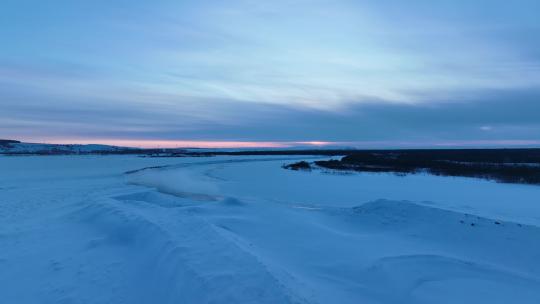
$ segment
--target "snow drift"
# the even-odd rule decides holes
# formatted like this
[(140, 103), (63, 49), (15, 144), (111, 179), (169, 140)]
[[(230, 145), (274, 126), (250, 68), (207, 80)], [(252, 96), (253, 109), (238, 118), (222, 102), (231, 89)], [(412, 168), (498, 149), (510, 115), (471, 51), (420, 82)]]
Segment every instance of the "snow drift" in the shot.
[[(341, 176), (292, 172), (280, 168), (283, 161), (255, 158), (238, 162), (228, 156), (208, 162), (203, 159), (153, 159), (124, 156), (86, 157), (50, 157), (0, 158), (4, 170), (0, 175), (0, 301), (7, 303), (508, 303), (540, 303), (540, 244), (540, 229), (531, 219), (528, 224), (515, 219), (529, 219), (538, 211), (531, 202), (524, 210), (516, 205), (512, 212), (493, 212), (487, 202), (476, 204), (461, 199), (461, 204), (442, 202), (429, 203), (391, 199), (381, 200), (366, 199), (378, 193), (361, 191), (343, 192), (352, 185), (366, 182), (366, 176)], [(378, 194), (386, 197), (391, 183), (385, 183)], [(160, 167), (126, 175), (122, 173), (146, 167)], [(514, 197), (528, 192), (517, 186)], [(399, 197), (408, 194), (392, 188)], [(496, 206), (504, 206), (500, 198)], [(456, 187), (464, 184), (446, 183)], [(508, 206), (496, 210), (508, 211)]]

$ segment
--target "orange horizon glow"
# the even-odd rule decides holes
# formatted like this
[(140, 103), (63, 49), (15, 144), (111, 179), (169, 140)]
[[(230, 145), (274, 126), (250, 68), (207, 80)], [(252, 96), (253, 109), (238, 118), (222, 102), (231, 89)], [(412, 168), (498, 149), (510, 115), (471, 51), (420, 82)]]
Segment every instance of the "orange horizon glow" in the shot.
[(325, 146), (335, 144), (335, 142), (315, 141), (300, 141), (296, 142), (292, 141), (277, 142), (271, 141), (212, 141), (190, 140), (135, 140), (113, 139), (53, 139), (49, 140), (46, 140), (46, 143), (55, 144), (99, 144), (117, 146), (143, 148), (285, 148), (297, 146)]
[(416, 148), (423, 147), (440, 148), (463, 147), (525, 147), (540, 146), (540, 140), (489, 140), (435, 141), (421, 142), (399, 141), (253, 141), (189, 140), (139, 140), (117, 139), (55, 139), (21, 138), (23, 142), (58, 144), (99, 144), (123, 147), (144, 148), (237, 148), (275, 148), (310, 147), (321, 148), (331, 146), (343, 146), (368, 149), (384, 148)]

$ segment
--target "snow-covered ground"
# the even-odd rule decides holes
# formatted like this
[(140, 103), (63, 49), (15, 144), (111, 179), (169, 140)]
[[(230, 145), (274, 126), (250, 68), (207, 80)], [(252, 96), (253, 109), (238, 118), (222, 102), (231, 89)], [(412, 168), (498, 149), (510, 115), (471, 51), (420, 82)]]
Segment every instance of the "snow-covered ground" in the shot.
[(465, 178), (452, 178), (423, 175), (400, 177), (388, 174), (326, 174), (320, 171), (300, 172), (281, 169), (281, 165), (294, 158), (276, 157), (147, 158), (131, 156), (30, 156), (26, 157), (0, 157), (0, 303), (540, 303), (540, 187), (503, 184)]
[(0, 143), (0, 154), (4, 153), (13, 154), (75, 154), (79, 153), (83, 154), (88, 153), (104, 153), (118, 151), (128, 151), (132, 148), (111, 146), (107, 145), (91, 144), (82, 145), (80, 144), (51, 144), (33, 143), (16, 142), (12, 143)]

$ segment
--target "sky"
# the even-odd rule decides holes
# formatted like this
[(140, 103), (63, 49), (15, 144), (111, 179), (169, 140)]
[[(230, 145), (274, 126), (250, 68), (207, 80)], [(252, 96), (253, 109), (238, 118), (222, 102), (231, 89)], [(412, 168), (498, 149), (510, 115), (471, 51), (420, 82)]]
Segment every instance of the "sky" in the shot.
[(365, 147), (496, 146), (539, 146), (540, 139), (540, 0), (462, 0), (313, 0), (265, 1), (243, 0), (171, 1), (99, 0), (88, 1), (56, 0), (2, 0), (0, 12), (0, 137), (35, 142), (120, 144), (138, 146), (240, 146), (343, 145)]

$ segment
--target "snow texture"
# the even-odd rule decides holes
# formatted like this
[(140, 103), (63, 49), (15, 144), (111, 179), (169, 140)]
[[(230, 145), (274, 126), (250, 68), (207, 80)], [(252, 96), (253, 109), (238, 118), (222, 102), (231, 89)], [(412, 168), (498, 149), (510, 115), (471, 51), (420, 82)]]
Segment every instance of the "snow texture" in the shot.
[(365, 174), (343, 175), (320, 172), (297, 172), (281, 169), (281, 165), (295, 159), (279, 157), (147, 158), (125, 156), (46, 156), (0, 157), (0, 303), (353, 303), (540, 303), (540, 208), (537, 203), (540, 187), (503, 184), (465, 178), (451, 178), (420, 175), (403, 177), (387, 174)]

